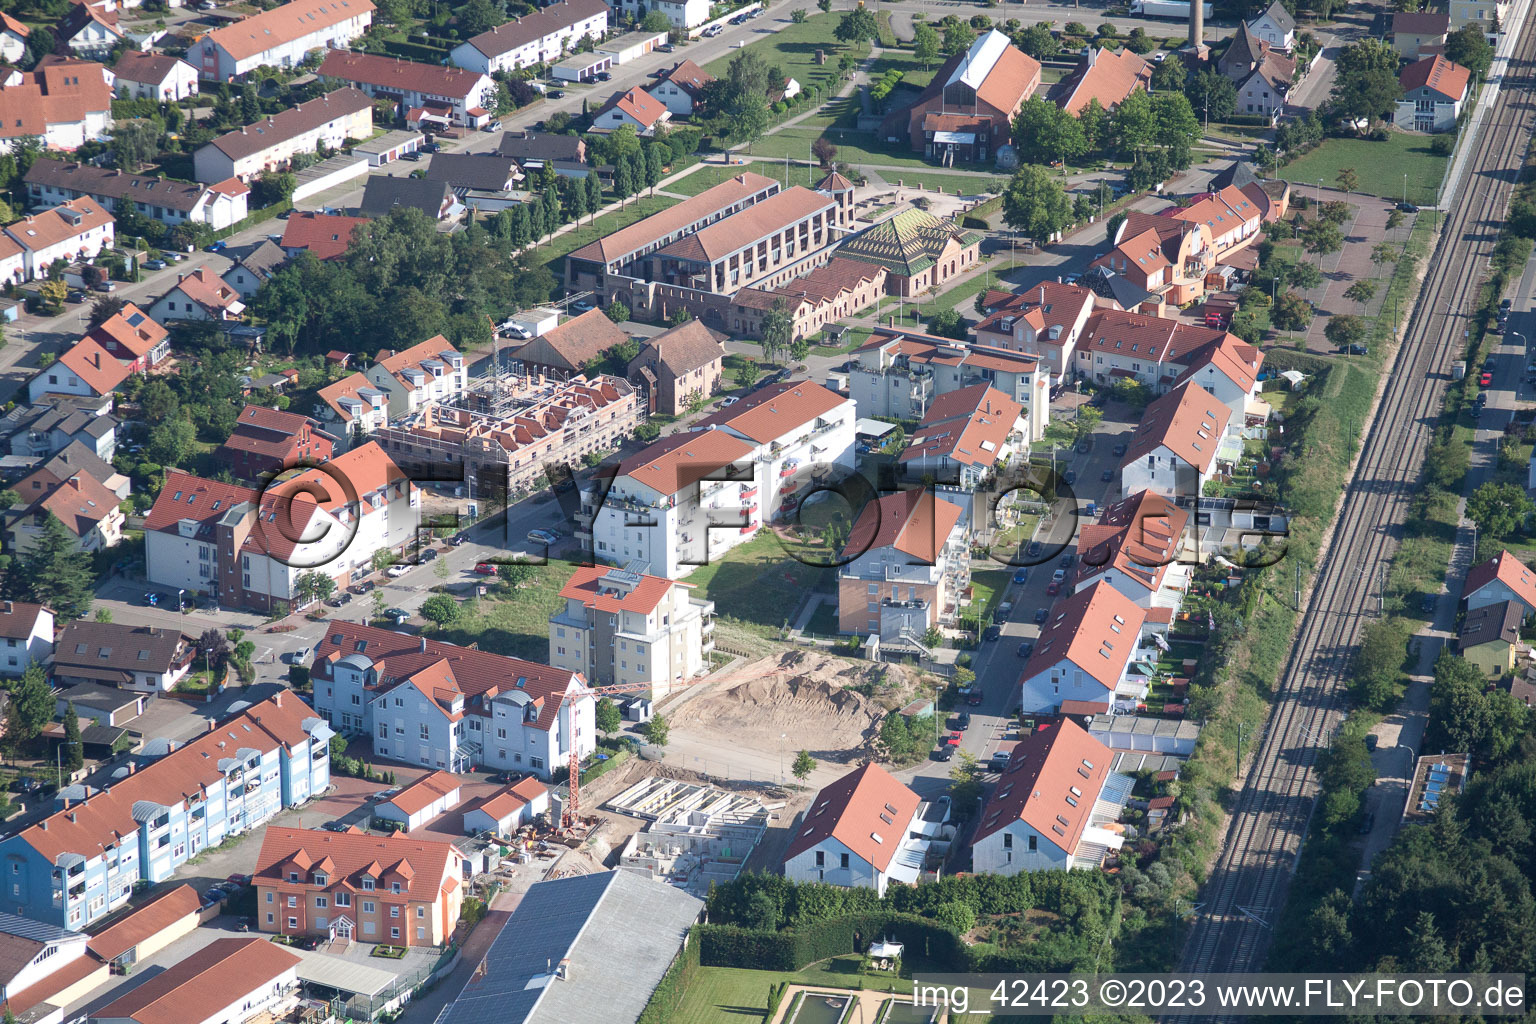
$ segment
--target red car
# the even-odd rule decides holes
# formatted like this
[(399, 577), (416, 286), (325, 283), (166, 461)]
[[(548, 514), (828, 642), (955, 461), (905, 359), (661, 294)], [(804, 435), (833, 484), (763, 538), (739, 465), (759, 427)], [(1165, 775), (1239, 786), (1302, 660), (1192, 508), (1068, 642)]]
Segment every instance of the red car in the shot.
[(1061, 588), (1061, 583), (1054, 581), (1047, 586), (1047, 594), (1051, 596), (1057, 595)]
[(1488, 387), (1492, 385), (1493, 381), (1492, 373), (1484, 372), (1479, 378), (1479, 385), (1483, 387)]
[(481, 575), (496, 575), (497, 571), (497, 565), (487, 562), (478, 562), (474, 568), (474, 572)]

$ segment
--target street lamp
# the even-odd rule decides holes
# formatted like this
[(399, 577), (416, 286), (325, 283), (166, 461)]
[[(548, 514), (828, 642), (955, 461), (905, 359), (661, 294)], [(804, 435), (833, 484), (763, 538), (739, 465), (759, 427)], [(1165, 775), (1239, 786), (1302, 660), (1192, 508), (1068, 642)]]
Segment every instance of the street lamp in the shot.
[(780, 784), (785, 784), (784, 757), (784, 742), (787, 737), (787, 733), (781, 733), (779, 747), (780, 761), (779, 765), (780, 771)]

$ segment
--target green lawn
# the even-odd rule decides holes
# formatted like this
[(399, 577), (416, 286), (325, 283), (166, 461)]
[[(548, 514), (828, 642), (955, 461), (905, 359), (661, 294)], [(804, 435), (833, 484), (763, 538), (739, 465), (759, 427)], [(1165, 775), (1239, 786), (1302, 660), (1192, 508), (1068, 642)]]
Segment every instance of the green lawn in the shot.
[(877, 81), (889, 70), (896, 69), (903, 72), (901, 85), (921, 89), (925, 88), (930, 84), (939, 64), (934, 62), (925, 68), (909, 50), (885, 50), (878, 59), (873, 62), (869, 76), (871, 82)]
[(632, 200), (622, 209), (600, 216), (593, 222), (589, 222), (536, 248), (529, 254), (531, 263), (545, 263), (558, 279), (563, 276), (563, 259), (568, 253), (681, 201), (673, 197), (657, 195)]
[[(686, 177), (666, 187), (667, 191), (689, 196), (697, 195), (718, 184), (742, 173), (753, 172), (784, 182), (786, 177), (784, 161), (758, 161), (726, 166), (714, 164), (700, 166)], [(802, 164), (790, 163), (788, 174), (788, 185), (813, 185), (824, 173), (814, 169), (807, 176), (807, 168)]]
[(759, 536), (726, 552), (724, 556), (694, 570), (684, 581), (699, 588), (700, 596), (716, 602), (720, 619), (738, 623), (747, 631), (768, 638), (777, 638), (788, 620), (798, 609), (806, 592), (835, 578), (836, 569), (808, 566), (792, 558), (776, 536), (765, 528)]
[(546, 565), (535, 566), (535, 578), (515, 591), (508, 591), (504, 584), (492, 581), (488, 596), (465, 605), (471, 612), (454, 625), (438, 633), (431, 633), (432, 638), (460, 645), (478, 643), (482, 650), (546, 663), (549, 652), (549, 617), (563, 602), (558, 593), (576, 568), (576, 563), (551, 559)]
[(1341, 169), (1353, 168), (1358, 176), (1359, 192), (1399, 200), (1404, 194), (1404, 175), (1407, 174), (1407, 199), (1422, 205), (1433, 204), (1448, 160), (1431, 152), (1429, 137), (1392, 132), (1386, 141), (1334, 138), (1325, 141), (1310, 153), (1288, 164), (1278, 172), (1278, 176), (1299, 186), (1323, 182), (1325, 187), (1333, 186)]
[(885, 990), (892, 986), (897, 993), (910, 994), (912, 990), (911, 978), (891, 978), (855, 973), (860, 957), (847, 957), (820, 962), (794, 974), (733, 968), (701, 967), (670, 1020), (674, 1024), (751, 1024), (765, 1019), (770, 986), (787, 980), (791, 983), (843, 989), (866, 987), (872, 990)]
[[(833, 12), (812, 14), (803, 23), (778, 25), (749, 46), (772, 66), (777, 66), (804, 85), (809, 82), (837, 76), (837, 59), (848, 48), (834, 38), (834, 31), (841, 14)], [(725, 78), (730, 61), (738, 51), (733, 50), (705, 66), (705, 70), (717, 77)], [(822, 66), (816, 63), (817, 49), (824, 50), (827, 60)], [(868, 46), (860, 46), (856, 52), (867, 56)]]
[[(825, 136), (839, 147), (838, 159), (856, 166), (873, 165), (926, 169), (932, 166), (919, 155), (899, 146), (888, 146), (877, 141), (873, 133), (839, 129), (826, 129)], [(755, 158), (775, 158), (808, 159), (810, 143), (824, 132), (819, 128), (796, 125), (767, 136), (752, 145), (750, 155)], [(890, 174), (882, 172), (881, 177), (891, 178)]]

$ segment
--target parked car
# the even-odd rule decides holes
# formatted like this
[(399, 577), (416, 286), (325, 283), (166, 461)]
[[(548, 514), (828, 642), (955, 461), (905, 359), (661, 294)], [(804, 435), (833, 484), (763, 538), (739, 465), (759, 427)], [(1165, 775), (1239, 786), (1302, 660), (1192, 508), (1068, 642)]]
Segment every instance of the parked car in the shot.
[(1011, 581), (1015, 584), (1021, 585), (1027, 582), (1028, 574), (1027, 568), (1017, 570), (1013, 575)]
[(1352, 344), (1347, 346), (1342, 346), (1335, 350), (1337, 354), (1358, 355), (1368, 355), (1369, 351), (1368, 346), (1359, 344)]
[(1358, 832), (1362, 835), (1368, 835), (1374, 829), (1375, 816), (1374, 812), (1367, 811), (1361, 821)]
[(1421, 613), (1426, 614), (1433, 613), (1436, 609), (1438, 601), (1437, 595), (1427, 594), (1421, 599), (1420, 606)]
[(1374, 733), (1369, 733), (1365, 738), (1365, 744), (1368, 751), (1373, 752), (1376, 750), (1379, 744), (1379, 736)]
[(1126, 453), (1128, 449), (1125, 443), (1115, 445), (1112, 449), (1112, 454), (1116, 457), (1123, 457)]
[(1036, 610), (1034, 617), (1034, 622), (1037, 624), (1043, 624), (1047, 621), (1049, 614), (1048, 608), (1040, 608)]
[(353, 598), (352, 594), (346, 591), (340, 591), (324, 602), (329, 606), (338, 608), (350, 603)]
[(242, 888), (249, 885), (252, 880), (252, 876), (247, 874), (232, 874), (227, 877), (226, 881), (232, 883)]
[(941, 762), (947, 762), (953, 759), (954, 748), (946, 743), (939, 746), (934, 753), (934, 759)]
[(1058, 568), (1052, 573), (1052, 581), (1056, 583), (1061, 583), (1065, 581), (1066, 573), (1064, 569)]
[(598, 71), (595, 76), (598, 81), (606, 82), (612, 80), (612, 74), (607, 71)]
[(398, 625), (406, 622), (411, 618), (411, 613), (398, 607), (394, 607), (386, 610), (385, 615), (386, 618), (394, 621)]
[(27, 777), (21, 777), (14, 781), (12, 788), (16, 791), (23, 793), (32, 793), (37, 792), (43, 789), (43, 784), (35, 778)]
[(1076, 473), (1072, 470), (1068, 470), (1064, 475), (1063, 479), (1066, 485), (1071, 486), (1075, 483), (1076, 477)]
[(72, 289), (67, 292), (66, 301), (70, 303), (79, 303), (84, 301), (87, 297), (85, 292), (78, 289)]
[(971, 716), (969, 712), (961, 712), (957, 715), (956, 722), (957, 729), (962, 732), (967, 731), (971, 724)]
[(982, 638), (984, 642), (989, 642), (998, 640), (1001, 635), (1001, 628), (997, 625), (990, 625), (984, 630)]
[(1033, 641), (1024, 641), (1019, 644), (1017, 650), (1017, 656), (1020, 658), (1028, 658), (1032, 653), (1034, 645)]
[(1048, 584), (1046, 591), (1048, 596), (1055, 596), (1060, 593), (1062, 584), (1058, 581), (1053, 581)]
[(675, 49), (674, 45), (669, 42), (660, 45), (655, 49), (659, 52), (668, 53), (672, 53)]
[(327, 822), (322, 826), (323, 830), (338, 833), (347, 831), (350, 826), (339, 820), (335, 820)]
[(469, 540), (468, 533), (460, 533), (449, 539), (448, 543), (452, 546), (456, 547), (461, 546)]
[(494, 120), (481, 127), (482, 132), (492, 133), (502, 130), (502, 123), (498, 120)]
[(349, 588), (349, 592), (359, 596), (367, 594), (376, 588), (376, 584), (370, 580), (363, 580)]
[(970, 706), (978, 706), (983, 702), (984, 692), (979, 684), (973, 684), (966, 696), (966, 703)]
[(703, 33), (704, 36), (711, 38), (719, 36), (723, 31), (723, 27), (718, 25), (714, 25)]
[(117, 283), (107, 279), (103, 279), (92, 286), (94, 291), (102, 293), (111, 293), (117, 290)]
[[(547, 99), (561, 99), (564, 95), (563, 90), (555, 89), (551, 89), (546, 92)], [(545, 121), (540, 121), (536, 126), (537, 130), (544, 130), (545, 126)]]
[(171, 262), (181, 262), (185, 260), (185, 254), (172, 250), (166, 250), (161, 252), (163, 258)]
[(157, 271), (164, 269), (169, 265), (164, 260), (158, 259), (149, 259), (142, 264), (145, 269)]
[(994, 612), (994, 623), (1001, 623), (1006, 621), (1013, 607), (1011, 602), (1005, 601), (999, 604)]
[(1042, 549), (1040, 541), (1032, 541), (1027, 547), (1026, 552), (1029, 557), (1038, 557)]
[(218, 240), (205, 247), (205, 251), (211, 253), (216, 253), (223, 252), (227, 247), (227, 243), (222, 240)]
[(555, 544), (560, 538), (560, 534), (556, 531), (547, 529), (540, 528), (538, 529), (530, 530), (527, 535), (527, 539), (533, 543)]
[(403, 562), (398, 562), (386, 568), (386, 575), (391, 578), (398, 578), (409, 572), (412, 567), (410, 564)]
[(1396, 204), (1396, 209), (1402, 212), (1409, 213), (1417, 213), (1421, 211), (1417, 205), (1404, 201)]
[(720, 408), (725, 408), (736, 404), (740, 399), (736, 396), (726, 396), (720, 403)]
[(489, 576), (493, 576), (497, 574), (497, 567), (494, 563), (486, 562), (480, 562), (475, 565), (473, 570), (476, 574)]
[(522, 340), (528, 340), (532, 338), (532, 332), (522, 325), (509, 320), (500, 325), (499, 329), (502, 333), (514, 338)]
[(403, 153), (401, 159), (412, 162), (417, 162), (421, 160), (421, 154), (414, 150)]
[(1484, 387), (1490, 387), (1493, 383), (1493, 375), (1489, 373), (1482, 373), (1479, 377), (1479, 386)]

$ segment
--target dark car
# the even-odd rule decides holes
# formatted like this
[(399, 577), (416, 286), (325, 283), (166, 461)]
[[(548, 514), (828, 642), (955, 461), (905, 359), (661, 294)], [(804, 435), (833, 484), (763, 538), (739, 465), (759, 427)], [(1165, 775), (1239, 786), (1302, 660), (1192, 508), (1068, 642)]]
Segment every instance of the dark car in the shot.
[(421, 154), (418, 152), (413, 150), (403, 154), (401, 158), (407, 161), (413, 162), (417, 162), (421, 160)]
[(1061, 556), (1058, 563), (1061, 568), (1070, 568), (1075, 563), (1075, 555), (1071, 551)]
[(983, 641), (990, 642), (998, 640), (1001, 634), (1000, 626), (992, 625), (986, 628), (983, 634)]
[(1417, 213), (1421, 211), (1417, 205), (1404, 201), (1396, 204), (1396, 209), (1401, 212), (1408, 213)]
[(1026, 641), (1019, 644), (1017, 651), (1018, 658), (1027, 658), (1031, 656), (1035, 644), (1031, 641)]
[(984, 692), (979, 685), (973, 685), (970, 690), (966, 698), (966, 703), (971, 706), (978, 706), (983, 702)]
[(1512, 308), (1512, 298), (1505, 298), (1501, 299), (1500, 306), (1500, 310), (1507, 310)]
[(971, 716), (969, 712), (960, 712), (956, 718), (956, 728), (962, 732), (968, 730), (971, 724)]
[(1375, 817), (1374, 812), (1367, 811), (1362, 819), (1359, 828), (1360, 835), (1368, 835), (1374, 829)]
[(350, 602), (353, 598), (352, 594), (346, 591), (340, 591), (325, 602), (328, 606), (339, 608)]
[(1127, 450), (1127, 445), (1123, 443), (1114, 446), (1111, 453), (1116, 457), (1120, 457), (1124, 456)]
[(27, 793), (31, 793), (39, 791), (43, 788), (42, 784), (37, 779), (29, 777), (20, 777), (13, 784), (13, 789), (18, 792)]
[(1342, 346), (1336, 349), (1337, 354), (1358, 355), (1368, 355), (1369, 351), (1368, 346), (1357, 344), (1352, 344), (1347, 346)]
[(1379, 736), (1371, 732), (1365, 738), (1365, 744), (1368, 751), (1374, 752), (1377, 748), (1379, 744)]
[(66, 296), (66, 301), (73, 303), (79, 303), (85, 301), (86, 297), (86, 293), (78, 289), (70, 289)]
[(1436, 608), (1438, 600), (1437, 595), (1426, 594), (1421, 600), (1420, 605), (1421, 613), (1428, 614), (1433, 613)]
[(595, 76), (598, 81), (604, 81), (602, 82), (610, 81), (612, 77), (611, 73), (606, 71), (600, 71)]
[(346, 832), (350, 826), (339, 820), (334, 820), (326, 823), (322, 826), (323, 830), (331, 832)]
[(955, 749), (947, 744), (943, 744), (936, 749), (933, 756), (936, 761), (947, 762), (951, 760)]
[(367, 594), (376, 588), (376, 584), (372, 581), (368, 580), (364, 580), (349, 588), (349, 592), (359, 596)]
[(424, 563), (433, 561), (438, 557), (439, 553), (435, 548), (426, 548), (420, 552), (419, 560)]
[(1106, 483), (1114, 481), (1115, 476), (1115, 471), (1112, 469), (1105, 469), (1101, 475), (1101, 481)]
[(1029, 557), (1037, 557), (1041, 553), (1042, 547), (1040, 541), (1031, 541), (1026, 550)]
[(1074, 484), (1076, 479), (1076, 475), (1075, 471), (1069, 470), (1064, 474), (1064, 481), (1066, 485), (1070, 486)]
[[(546, 97), (553, 100), (563, 98), (564, 94), (562, 90), (555, 89), (546, 91)], [(545, 123), (541, 121), (537, 127), (541, 130), (545, 127)]]
[(1049, 613), (1048, 608), (1038, 608), (1034, 615), (1034, 622), (1037, 624), (1044, 624), (1047, 620)]
[(1012, 583), (1021, 585), (1027, 582), (1028, 574), (1027, 568), (1016, 570), (1012, 577)]
[(462, 545), (470, 539), (466, 533), (462, 533), (456, 535), (449, 540), (450, 545), (457, 547)]

